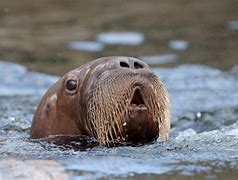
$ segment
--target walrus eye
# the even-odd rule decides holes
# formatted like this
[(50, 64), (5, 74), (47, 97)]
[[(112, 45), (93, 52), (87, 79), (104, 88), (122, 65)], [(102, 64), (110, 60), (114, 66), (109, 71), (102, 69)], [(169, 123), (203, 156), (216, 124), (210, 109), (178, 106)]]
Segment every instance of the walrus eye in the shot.
[(73, 79), (69, 80), (66, 82), (66, 88), (71, 91), (76, 89), (77, 87), (77, 81), (75, 80), (71, 80)]

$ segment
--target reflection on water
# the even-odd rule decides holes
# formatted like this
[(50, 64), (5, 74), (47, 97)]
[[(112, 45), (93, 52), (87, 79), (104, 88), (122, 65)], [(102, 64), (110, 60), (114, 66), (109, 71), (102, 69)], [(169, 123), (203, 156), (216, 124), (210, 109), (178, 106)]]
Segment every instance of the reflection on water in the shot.
[(91, 52), (99, 52), (104, 50), (104, 44), (98, 42), (90, 41), (76, 41), (69, 43), (69, 48), (70, 48), (74, 50), (86, 51)]
[(173, 40), (169, 42), (169, 47), (172, 49), (181, 51), (185, 50), (189, 47), (189, 43), (187, 41), (183, 40)]
[(229, 21), (228, 23), (228, 27), (233, 30), (238, 30), (238, 20), (232, 20), (234, 21)]
[(106, 44), (117, 45), (115, 44), (126, 45), (131, 45), (133, 46), (142, 44), (144, 40), (144, 35), (142, 33), (136, 32), (105, 32), (97, 35), (97, 40)]
[(142, 33), (134, 32), (105, 32), (97, 35), (96, 38), (97, 41), (76, 41), (69, 43), (69, 47), (74, 50), (86, 51), (91, 52), (100, 52), (104, 50), (105, 49), (105, 45), (116, 45), (133, 46), (140, 45), (144, 40), (144, 36)]
[(173, 63), (177, 61), (178, 57), (176, 54), (166, 54), (164, 55), (154, 55), (140, 56), (139, 59), (143, 60), (145, 62), (150, 65), (155, 65), (162, 64)]

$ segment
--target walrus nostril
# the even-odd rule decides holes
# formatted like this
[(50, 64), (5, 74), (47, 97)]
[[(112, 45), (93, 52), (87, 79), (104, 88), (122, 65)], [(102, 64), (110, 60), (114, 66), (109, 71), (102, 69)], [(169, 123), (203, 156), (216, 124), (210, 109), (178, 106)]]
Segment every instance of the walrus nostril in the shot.
[(125, 62), (120, 62), (120, 66), (122, 67), (129, 68), (129, 64), (128, 64)]
[(142, 94), (141, 94), (139, 89), (136, 89), (134, 93), (131, 101), (131, 105), (134, 105), (132, 104), (139, 106), (140, 105), (144, 105), (145, 104), (143, 98)]
[(137, 69), (143, 68), (144, 66), (138, 62), (134, 62), (134, 68)]

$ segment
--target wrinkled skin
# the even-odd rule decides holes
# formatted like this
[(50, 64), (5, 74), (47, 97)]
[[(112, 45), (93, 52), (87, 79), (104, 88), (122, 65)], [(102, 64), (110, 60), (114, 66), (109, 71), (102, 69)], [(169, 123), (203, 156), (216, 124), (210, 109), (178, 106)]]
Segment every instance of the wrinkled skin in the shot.
[(101, 145), (110, 146), (115, 146), (117, 142), (130, 143), (147, 143), (157, 139), (164, 141), (168, 139), (168, 132), (170, 128), (170, 107), (168, 97), (165, 89), (161, 81), (155, 76), (146, 63), (135, 58), (127, 57), (106, 57), (95, 60), (67, 73), (53, 85), (43, 97), (38, 107), (33, 119), (30, 138), (34, 139), (41, 138), (45, 138), (51, 135), (83, 135), (95, 137)]

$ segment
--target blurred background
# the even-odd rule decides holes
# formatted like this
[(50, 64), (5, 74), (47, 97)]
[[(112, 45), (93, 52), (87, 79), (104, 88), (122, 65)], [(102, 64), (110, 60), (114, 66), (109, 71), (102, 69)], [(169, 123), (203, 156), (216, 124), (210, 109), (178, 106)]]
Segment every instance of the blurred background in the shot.
[(169, 67), (181, 64), (204, 64), (224, 70), (228, 70), (238, 63), (238, 0), (180, 0), (176, 1), (172, 0), (122, 0), (118, 1), (110, 0), (23, 0), (0, 0), (0, 60), (10, 61), (25, 65), (31, 70), (61, 75), (69, 70), (77, 67), (86, 62), (99, 57), (121, 55), (138, 57), (147, 62), (152, 66)]

